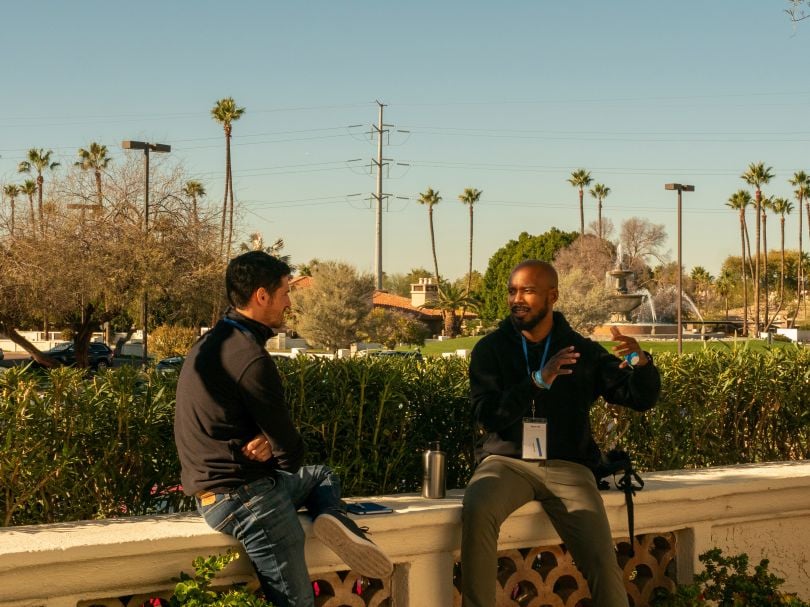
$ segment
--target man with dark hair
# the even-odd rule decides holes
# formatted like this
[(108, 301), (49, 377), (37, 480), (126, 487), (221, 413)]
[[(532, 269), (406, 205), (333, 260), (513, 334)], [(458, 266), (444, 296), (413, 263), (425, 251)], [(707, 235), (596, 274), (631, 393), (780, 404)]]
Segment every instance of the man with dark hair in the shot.
[(264, 344), (282, 324), (289, 306), (289, 265), (261, 251), (252, 251), (232, 259), (226, 271), (226, 292), (232, 306), (221, 320), (192, 346), (178, 378), (175, 424), (175, 439), (182, 468), (181, 479), (185, 494), (195, 497), (198, 510), (213, 529), (232, 535), (241, 542), (255, 569), (265, 595), (277, 607), (314, 607), (314, 598), (304, 556), (305, 536), (297, 514), (298, 508), (305, 507), (313, 520), (313, 532), (355, 572), (367, 577), (384, 578), (391, 574), (393, 565), (386, 555), (346, 516), (338, 479), (327, 466), (302, 466), (305, 446), (291, 419), (279, 373)]
[(512, 270), (508, 286), (509, 315), (496, 330), (478, 342), (472, 352), (469, 371), (472, 406), (482, 433), (476, 448), (478, 465), (464, 495), (461, 559), (463, 607), (494, 607), (496, 598), (497, 544), (501, 523), (521, 505), (538, 499), (587, 581), (597, 607), (626, 607), (628, 602), (605, 510), (592, 471), (598, 463), (599, 451), (590, 432), (589, 411), (597, 397), (641, 411), (654, 406), (660, 390), (660, 376), (649, 355), (641, 350), (636, 340), (613, 330), (616, 357), (574, 331), (559, 312), (552, 311), (558, 297), (557, 273), (550, 264), (535, 260), (523, 261)]

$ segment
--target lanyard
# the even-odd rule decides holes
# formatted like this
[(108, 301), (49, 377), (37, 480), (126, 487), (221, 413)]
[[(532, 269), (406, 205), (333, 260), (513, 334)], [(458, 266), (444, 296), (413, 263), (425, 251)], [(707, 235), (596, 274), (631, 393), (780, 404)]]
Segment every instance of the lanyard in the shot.
[[(529, 363), (528, 356), (528, 352), (527, 341), (524, 335), (521, 333), (522, 344), (524, 356), (526, 364), (527, 373), (530, 377), (532, 374)], [(545, 366), (546, 360), (548, 354), (550, 343), (550, 334), (546, 336), (544, 352), (540, 363), (539, 370), (541, 370)]]
[(258, 343), (258, 340), (253, 332), (244, 325), (235, 320), (228, 317), (223, 317), (222, 319), (224, 322), (233, 326)]

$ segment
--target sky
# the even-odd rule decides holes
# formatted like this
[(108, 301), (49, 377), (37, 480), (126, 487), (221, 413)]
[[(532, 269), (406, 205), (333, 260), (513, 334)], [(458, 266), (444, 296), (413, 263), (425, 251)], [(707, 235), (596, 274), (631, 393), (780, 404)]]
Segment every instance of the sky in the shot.
[[(810, 171), (810, 78), (810, 20), (793, 25), (781, 0), (580, 1), (308, 2), (174, 0), (41, 2), (3, 4), (4, 33), (0, 41), (4, 78), (0, 104), (0, 184), (22, 182), (15, 169), (30, 147), (51, 149), (63, 166), (74, 163), (77, 149), (95, 141), (106, 145), (116, 162), (124, 156), (120, 141), (131, 139), (170, 144), (173, 152), (160, 162), (179, 163), (206, 187), (210, 205), (221, 205), (224, 187), (224, 135), (209, 113), (216, 100), (229, 96), (247, 110), (233, 130), (234, 185), (242, 234), (261, 232), (267, 242), (282, 237), (294, 265), (316, 258), (346, 261), (364, 272), (374, 273), (375, 211), (370, 197), (377, 181), (370, 164), (378, 149), (369, 131), (378, 118), (378, 101), (385, 103), (384, 173), (383, 270), (390, 275), (432, 265), (427, 210), (416, 198), (430, 186), (443, 197), (434, 210), (439, 271), (452, 280), (465, 274), (468, 261), (468, 212), (457, 197), (468, 186), (484, 191), (475, 211), (473, 268), (485, 272), (490, 255), (522, 232), (540, 234), (551, 228), (579, 230), (578, 194), (566, 179), (580, 166), (611, 189), (602, 213), (618, 227), (628, 217), (641, 217), (667, 226), (669, 259), (677, 258), (676, 196), (663, 185), (674, 181), (696, 186), (683, 197), (683, 260), (686, 271), (700, 264), (716, 276), (726, 256), (740, 253), (738, 214), (724, 205), (734, 191), (748, 187), (739, 177), (750, 163), (764, 161), (776, 174), (764, 194), (793, 197), (787, 180), (796, 170)], [(786, 247), (798, 247), (796, 211), (786, 219)], [(586, 193), (586, 224), (596, 220), (596, 201)], [(778, 247), (778, 219), (769, 220), (769, 244)]]

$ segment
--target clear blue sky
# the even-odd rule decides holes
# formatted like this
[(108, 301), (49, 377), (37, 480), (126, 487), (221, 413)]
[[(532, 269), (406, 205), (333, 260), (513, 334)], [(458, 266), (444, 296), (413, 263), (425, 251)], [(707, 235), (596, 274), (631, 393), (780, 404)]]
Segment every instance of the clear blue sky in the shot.
[[(375, 187), (367, 168), (376, 150), (366, 133), (377, 117), (376, 98), (386, 103), (385, 122), (395, 125), (384, 155), (395, 160), (383, 189), (394, 196), (384, 217), (384, 270), (391, 273), (432, 266), (425, 208), (415, 203), (419, 192), (433, 186), (445, 199), (434, 209), (440, 271), (452, 279), (464, 274), (467, 261), (467, 213), (456, 197), (466, 186), (484, 190), (476, 209), (474, 267), (483, 272), (491, 253), (524, 230), (537, 235), (552, 227), (579, 229), (577, 193), (565, 180), (574, 168), (584, 167), (612, 190), (603, 212), (618, 227), (623, 219), (636, 215), (667, 226), (671, 258), (675, 258), (675, 194), (662, 188), (670, 180), (696, 185), (696, 192), (684, 196), (684, 263), (687, 270), (699, 263), (716, 275), (725, 256), (739, 252), (738, 216), (724, 205), (730, 194), (746, 185), (738, 177), (750, 162), (763, 160), (777, 175), (764, 193), (791, 196), (787, 178), (798, 169), (810, 170), (810, 22), (791, 25), (781, 0), (514, 2), (224, 2), (223, 1), (8, 3), (3, 8), (3, 91), (0, 97), (0, 183), (20, 181), (15, 169), (28, 147), (52, 148), (63, 164), (74, 162), (76, 149), (99, 140), (119, 159), (122, 139), (143, 139), (173, 145), (172, 158), (205, 184), (213, 205), (222, 202), (224, 155), (222, 130), (208, 115), (216, 99), (231, 96), (248, 111), (234, 127), (233, 160), (242, 231), (261, 231), (268, 242), (282, 236), (295, 264), (314, 258), (346, 260), (364, 271), (373, 271), (374, 213), (366, 197)], [(796, 212), (788, 220), (787, 247), (797, 247)], [(595, 200), (586, 196), (586, 223), (596, 219)], [(778, 247), (778, 220), (769, 221), (769, 242)]]

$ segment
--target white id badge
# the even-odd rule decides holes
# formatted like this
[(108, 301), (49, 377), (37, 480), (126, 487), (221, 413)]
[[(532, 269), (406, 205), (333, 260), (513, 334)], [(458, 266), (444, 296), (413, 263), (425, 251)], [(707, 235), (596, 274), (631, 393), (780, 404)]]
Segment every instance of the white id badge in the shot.
[(547, 420), (544, 418), (523, 418), (523, 425), (522, 454), (522, 459), (527, 460), (547, 460)]

